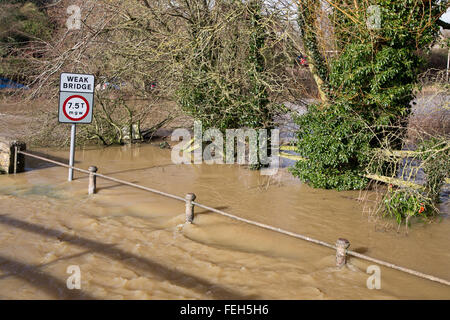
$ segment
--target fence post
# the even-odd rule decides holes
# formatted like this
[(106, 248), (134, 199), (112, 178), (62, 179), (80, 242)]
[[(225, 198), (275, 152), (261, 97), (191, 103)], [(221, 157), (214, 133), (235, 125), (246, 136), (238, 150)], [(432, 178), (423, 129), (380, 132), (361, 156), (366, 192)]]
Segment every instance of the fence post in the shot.
[(196, 198), (195, 194), (191, 193), (187, 193), (185, 197), (186, 201), (186, 223), (192, 223), (194, 219), (194, 206), (192, 203)]
[(96, 173), (98, 169), (96, 166), (90, 166), (88, 170), (89, 170), (89, 182), (88, 193), (89, 195), (97, 193), (96, 192)]
[(350, 243), (347, 239), (339, 238), (336, 243), (336, 265), (339, 267), (341, 267), (345, 265), (346, 263), (346, 257), (347, 249), (349, 248), (350, 244)]

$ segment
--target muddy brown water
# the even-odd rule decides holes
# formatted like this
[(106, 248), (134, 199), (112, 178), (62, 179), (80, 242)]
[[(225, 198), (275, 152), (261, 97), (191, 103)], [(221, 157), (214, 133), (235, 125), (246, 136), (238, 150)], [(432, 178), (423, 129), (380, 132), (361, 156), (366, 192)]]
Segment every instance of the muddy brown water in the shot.
[[(366, 283), (369, 263), (351, 257), (347, 267), (340, 269), (335, 268), (335, 252), (327, 248), (238, 222), (197, 207), (194, 225), (184, 225), (184, 203), (98, 178), (98, 195), (87, 196), (87, 176), (76, 172), (74, 182), (67, 182), (67, 169), (27, 159), (28, 171), (19, 175), (0, 176), (0, 299), (65, 299), (76, 298), (99, 299), (435, 299), (450, 299), (450, 287), (381, 267), (381, 289), (368, 290)], [(414, 225), (407, 236), (404, 232), (380, 231), (363, 212), (364, 204), (356, 200), (360, 192), (338, 192), (313, 189), (299, 182), (283, 170), (277, 176), (269, 178), (235, 165), (172, 165), (169, 152), (152, 145), (76, 150), (76, 166), (83, 168), (96, 165), (101, 173), (181, 196), (194, 191), (198, 202), (250, 219), (333, 243), (340, 237), (350, 239), (352, 249), (368, 255), (450, 280), (450, 221), (445, 216), (440, 223)], [(81, 290), (68, 290), (66, 284), (68, 277), (67, 268), (73, 265), (79, 266), (81, 273)], [(59, 159), (67, 159), (68, 151), (36, 150)]]

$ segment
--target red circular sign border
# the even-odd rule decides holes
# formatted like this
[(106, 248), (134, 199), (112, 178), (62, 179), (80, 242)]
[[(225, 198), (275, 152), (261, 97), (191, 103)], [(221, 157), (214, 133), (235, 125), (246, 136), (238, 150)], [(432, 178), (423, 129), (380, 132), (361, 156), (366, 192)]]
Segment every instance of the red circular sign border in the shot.
[[(90, 108), (89, 104), (86, 98), (82, 96), (78, 95), (73, 95), (71, 96), (70, 96), (64, 101), (62, 109), (64, 114), (69, 120), (74, 121), (80, 121), (82, 120), (89, 114)], [(87, 108), (85, 115), (78, 119), (70, 117), (67, 113), (65, 108), (68, 101), (73, 98), (79, 98), (83, 100), (86, 104)]]

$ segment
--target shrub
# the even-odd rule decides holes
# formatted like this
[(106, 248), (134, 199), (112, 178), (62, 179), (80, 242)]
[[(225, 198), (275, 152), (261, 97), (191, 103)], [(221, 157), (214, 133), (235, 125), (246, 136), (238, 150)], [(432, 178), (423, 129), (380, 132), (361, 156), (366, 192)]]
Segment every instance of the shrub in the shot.
[[(35, 4), (27, 1), (24, 5), (18, 4), (1, 3), (0, 8), (2, 11), (0, 14), (0, 59), (2, 60), (0, 64), (0, 75), (6, 76), (17, 80), (24, 77), (27, 73), (26, 70), (31, 68), (27, 62), (30, 55), (34, 58), (38, 58), (40, 53), (38, 41), (42, 40), (44, 41), (50, 39), (53, 31), (53, 27), (47, 15)], [(28, 57), (22, 57), (21, 52), (26, 51)]]
[[(384, 216), (394, 217), (399, 225), (405, 220), (407, 225), (410, 218), (414, 217), (427, 218), (435, 216), (439, 211), (438, 206), (440, 199), (441, 191), (445, 178), (450, 175), (450, 164), (448, 160), (450, 155), (450, 143), (443, 138), (440, 139), (436, 138), (427, 139), (421, 143), (416, 151), (417, 155), (417, 159), (411, 159), (421, 161), (419, 168), (423, 168), (426, 175), (426, 181), (423, 187), (419, 189), (414, 189), (409, 187), (395, 188), (390, 184), (387, 192), (384, 196), (380, 208)], [(404, 171), (410, 171), (415, 179), (415, 173), (419, 172), (417, 167), (415, 171), (407, 167), (407, 162), (403, 162)]]
[(393, 190), (392, 186), (389, 186), (387, 193), (383, 199), (382, 204), (384, 207), (384, 212), (383, 216), (394, 218), (399, 225), (405, 220), (407, 225), (410, 218), (415, 217), (427, 218), (436, 212), (435, 208), (429, 198), (428, 198), (421, 193), (408, 189), (401, 189)]
[[(382, 27), (378, 29), (369, 29), (366, 24), (366, 15), (368, 3), (360, 0), (355, 8), (355, 1), (345, 0), (340, 2), (340, 10), (335, 10), (331, 17), (340, 55), (330, 63), (328, 76), (323, 75), (324, 69), (320, 67), (320, 78), (325, 82), (322, 86), (329, 98), (322, 105), (312, 107), (309, 114), (297, 120), (299, 127), (297, 149), (307, 160), (298, 162), (291, 173), (315, 187), (330, 188), (341, 190), (363, 188), (368, 180), (363, 177), (365, 173), (370, 170), (370, 150), (383, 146), (394, 150), (401, 146), (411, 108), (410, 104), (414, 97), (413, 91), (422, 61), (417, 53), (417, 49), (425, 49), (437, 38), (438, 26), (430, 22), (429, 16), (439, 16), (439, 12), (445, 11), (447, 1), (431, 1), (429, 5), (424, 6), (420, 0), (404, 0), (400, 1), (380, 0), (373, 2), (381, 8)], [(299, 25), (303, 30), (305, 46), (314, 47), (316, 34), (304, 25), (305, 15), (315, 14), (306, 6), (299, 6)], [(313, 60), (322, 60), (321, 56), (315, 53)]]
[(369, 145), (372, 135), (363, 121), (356, 116), (348, 116), (350, 106), (344, 102), (331, 105), (327, 109), (319, 105), (310, 106), (308, 114), (297, 118), (296, 122), (300, 128), (297, 134), (298, 139), (297, 144), (300, 154), (308, 159), (304, 161), (298, 161), (291, 171), (294, 175), (307, 182), (314, 187), (319, 188), (343, 190), (364, 188), (368, 180), (361, 175), (369, 158)]

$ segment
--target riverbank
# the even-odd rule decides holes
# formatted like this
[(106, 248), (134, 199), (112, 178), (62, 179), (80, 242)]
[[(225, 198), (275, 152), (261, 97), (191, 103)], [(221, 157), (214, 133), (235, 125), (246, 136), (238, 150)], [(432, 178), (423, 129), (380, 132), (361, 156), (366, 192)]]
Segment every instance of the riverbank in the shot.
[[(24, 102), (20, 97), (4, 95), (0, 99), (0, 137), (20, 139), (27, 142), (30, 146), (41, 124), (40, 115), (54, 111), (56, 112), (57, 106), (54, 99), (50, 101), (43, 99), (33, 100)], [(410, 118), (409, 137), (411, 144), (415, 142), (421, 133), (450, 135), (450, 111), (448, 103), (450, 96), (447, 89), (433, 86), (428, 86), (418, 93), (417, 97), (412, 105), (412, 114)], [(167, 137), (174, 128), (182, 127), (189, 128), (193, 125), (192, 119), (178, 111), (174, 104), (164, 103), (152, 111), (154, 115), (145, 123), (141, 125), (143, 131), (162, 120), (168, 113), (173, 113), (174, 117), (168, 124), (161, 128), (160, 133), (155, 137), (162, 138)], [(277, 120), (280, 124), (281, 134), (281, 143), (287, 143), (295, 138), (295, 131), (296, 127), (291, 116), (286, 115)], [(299, 103), (286, 103), (287, 107), (296, 113), (301, 114), (307, 112), (307, 105), (315, 102), (312, 98)], [(54, 146), (51, 141), (40, 140), (39, 147), (45, 147)], [(62, 124), (61, 132), (65, 128), (69, 132), (69, 126)]]

